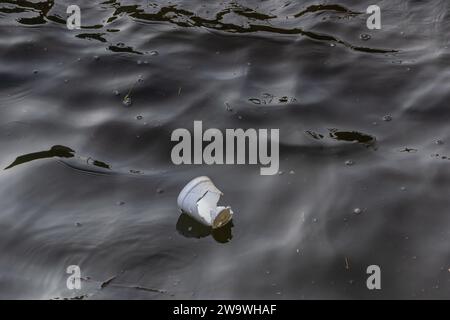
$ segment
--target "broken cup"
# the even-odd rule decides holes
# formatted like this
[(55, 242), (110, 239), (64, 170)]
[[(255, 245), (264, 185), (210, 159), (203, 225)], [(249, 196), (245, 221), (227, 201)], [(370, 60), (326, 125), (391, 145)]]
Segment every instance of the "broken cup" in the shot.
[(230, 207), (217, 206), (218, 201), (223, 194), (213, 183), (207, 176), (202, 176), (194, 179), (185, 186), (180, 193), (177, 200), (178, 205), (181, 210), (202, 224), (212, 227), (214, 229), (224, 226), (232, 219), (233, 213)]

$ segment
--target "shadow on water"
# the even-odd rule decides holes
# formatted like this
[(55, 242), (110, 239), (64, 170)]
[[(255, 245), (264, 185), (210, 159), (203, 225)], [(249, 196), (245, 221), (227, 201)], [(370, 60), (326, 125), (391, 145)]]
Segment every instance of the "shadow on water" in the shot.
[(177, 231), (182, 235), (187, 238), (194, 238), (198, 239), (208, 237), (210, 234), (216, 242), (220, 243), (226, 243), (232, 241), (232, 229), (234, 226), (232, 221), (220, 228), (216, 229), (206, 226), (195, 220), (185, 213), (182, 213), (179, 218), (177, 222), (176, 227)]

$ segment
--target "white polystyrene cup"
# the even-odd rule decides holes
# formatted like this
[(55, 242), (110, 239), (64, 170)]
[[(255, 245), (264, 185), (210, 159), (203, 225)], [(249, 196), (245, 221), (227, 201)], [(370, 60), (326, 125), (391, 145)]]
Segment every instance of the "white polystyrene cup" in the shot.
[(194, 179), (185, 186), (180, 193), (177, 200), (178, 205), (181, 210), (202, 224), (216, 228), (224, 226), (231, 220), (233, 213), (230, 207), (217, 206), (217, 202), (218, 202), (222, 193), (207, 176), (202, 176)]

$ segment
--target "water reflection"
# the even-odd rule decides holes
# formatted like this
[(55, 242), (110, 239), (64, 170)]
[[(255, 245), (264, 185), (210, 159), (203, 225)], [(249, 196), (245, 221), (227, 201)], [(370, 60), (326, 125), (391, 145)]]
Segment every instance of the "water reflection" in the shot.
[[(366, 47), (355, 45), (337, 37), (310, 30), (305, 30), (299, 27), (297, 23), (290, 27), (286, 25), (286, 20), (301, 20), (304, 16), (312, 14), (318, 15), (332, 13), (345, 17), (353, 17), (364, 13), (358, 12), (337, 4), (317, 5), (312, 5), (294, 14), (285, 16), (262, 12), (233, 2), (228, 4), (223, 8), (215, 13), (214, 18), (199, 16), (196, 12), (181, 8), (177, 5), (160, 6), (156, 4), (145, 7), (140, 4), (125, 5), (116, 0), (112, 0), (102, 3), (103, 8), (108, 8), (114, 10), (109, 18), (98, 24), (80, 27), (84, 30), (103, 29), (122, 16), (126, 15), (143, 23), (168, 23), (185, 28), (204, 28), (221, 32), (246, 34), (253, 33), (264, 33), (284, 35), (303, 36), (316, 41), (323, 41), (344, 46), (352, 50), (369, 53), (396, 53), (398, 50)], [(36, 3), (24, 0), (19, 0), (14, 8), (0, 8), (0, 12), (9, 13), (25, 13), (34, 12), (35, 17), (19, 16), (17, 22), (24, 25), (40, 25), (52, 22), (64, 25), (66, 22), (64, 18), (56, 14), (51, 14), (51, 10), (55, 5), (54, 1), (49, 0)], [(138, 54), (143, 54), (131, 47), (121, 48), (110, 44), (108, 50), (116, 52), (124, 52)], [(75, 37), (97, 40), (107, 42), (105, 38), (96, 34), (79, 34)], [(0, 4), (5, 3), (13, 5), (10, 1), (0, 0)], [(150, 12), (146, 11), (150, 7), (154, 7)], [(242, 24), (241, 18), (245, 19)]]
[(75, 151), (70, 148), (64, 146), (56, 145), (49, 150), (26, 154), (21, 156), (17, 157), (14, 162), (4, 169), (5, 170), (9, 169), (18, 165), (19, 165), (36, 160), (56, 157), (63, 158), (70, 158), (74, 157)]
[(233, 221), (231, 221), (227, 224), (221, 228), (217, 229), (213, 229), (198, 222), (185, 213), (182, 213), (177, 221), (176, 228), (179, 233), (185, 237), (190, 238), (196, 238), (198, 239), (208, 237), (210, 234), (216, 242), (220, 243), (226, 243), (232, 241), (232, 235)]
[(67, 146), (56, 145), (45, 151), (36, 152), (23, 155), (16, 158), (15, 161), (5, 168), (4, 170), (10, 169), (16, 166), (20, 165), (37, 160), (42, 159), (58, 158), (61, 159), (70, 159), (74, 161), (65, 160), (61, 162), (70, 166), (74, 166), (74, 164), (88, 166), (94, 166), (102, 169), (111, 170), (111, 166), (105, 162), (94, 159), (90, 157), (86, 158), (82, 157), (77, 157), (75, 160), (70, 158), (75, 158), (75, 151)]

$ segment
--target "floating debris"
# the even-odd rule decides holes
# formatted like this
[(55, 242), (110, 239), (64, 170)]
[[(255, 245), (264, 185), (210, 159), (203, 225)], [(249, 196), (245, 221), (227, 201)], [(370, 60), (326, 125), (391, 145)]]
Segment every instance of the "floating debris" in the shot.
[(322, 134), (314, 132), (315, 131), (309, 131), (309, 130), (305, 132), (313, 138), (317, 140), (323, 139), (325, 137)]
[(354, 161), (351, 160), (347, 160), (345, 163), (345, 165), (350, 166), (354, 165)]
[(253, 103), (253, 104), (260, 105), (281, 104), (287, 104), (296, 102), (298, 100), (294, 97), (285, 96), (277, 97), (269, 93), (266, 93), (262, 94), (261, 98), (249, 98), (249, 101)]
[(417, 149), (405, 147), (399, 151), (402, 152), (406, 152), (411, 153), (409, 152), (414, 152), (414, 153), (418, 151)]
[(109, 285), (109, 284), (117, 278), (117, 274), (116, 276), (114, 276), (105, 281), (100, 284), (100, 288), (102, 289)]
[(361, 40), (366, 41), (370, 40), (371, 39), (371, 35), (367, 34), (361, 34), (360, 37)]
[(129, 94), (128, 94), (124, 97), (123, 101), (122, 101), (125, 106), (130, 107), (132, 104), (132, 100)]
[(229, 103), (227, 102), (225, 102), (226, 110), (230, 112), (234, 111), (233, 110)]
[(362, 213), (362, 209), (360, 208), (355, 208), (353, 211), (354, 214), (358, 215)]
[(393, 120), (391, 119), (393, 119), (391, 115), (386, 115), (384, 116), (383, 116), (382, 120), (386, 122), (389, 122)]
[(225, 225), (232, 220), (233, 212), (230, 207), (216, 206), (222, 194), (207, 176), (201, 176), (203, 177), (198, 177), (189, 182), (182, 190), (179, 195), (177, 201), (179, 208), (188, 215), (204, 225), (210, 226), (215, 229), (225, 226)]

